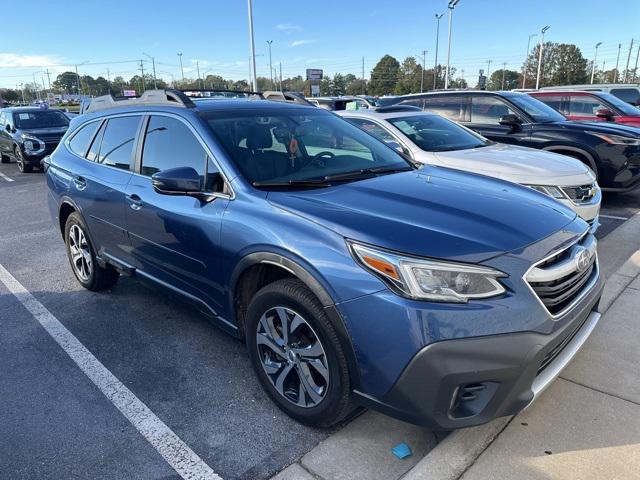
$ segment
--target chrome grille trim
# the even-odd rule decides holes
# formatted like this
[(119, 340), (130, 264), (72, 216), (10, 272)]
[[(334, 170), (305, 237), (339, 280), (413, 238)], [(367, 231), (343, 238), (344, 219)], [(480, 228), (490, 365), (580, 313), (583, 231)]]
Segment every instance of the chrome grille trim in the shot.
[(579, 205), (587, 204), (591, 203), (599, 189), (598, 183), (594, 182), (595, 183), (575, 186), (561, 186), (559, 187), (562, 191), (574, 204)]

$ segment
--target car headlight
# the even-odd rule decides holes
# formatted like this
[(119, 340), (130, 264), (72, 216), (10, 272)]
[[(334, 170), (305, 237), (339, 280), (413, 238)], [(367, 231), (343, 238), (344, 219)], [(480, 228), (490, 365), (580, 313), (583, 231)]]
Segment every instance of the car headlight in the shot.
[(464, 303), (471, 299), (487, 298), (499, 295), (506, 291), (503, 285), (499, 282), (497, 278), (508, 276), (502, 272), (486, 267), (431, 260), (414, 257), (405, 256), (377, 248), (348, 241), (351, 252), (357, 261), (366, 269), (378, 276), (397, 293), (412, 298), (440, 302)]
[(539, 192), (547, 195), (557, 199), (560, 199), (565, 197), (561, 189), (555, 186), (531, 185), (526, 185)]
[(593, 132), (587, 132), (601, 139), (610, 144), (619, 145), (636, 146), (640, 146), (640, 138), (628, 137), (616, 135), (609, 134), (605, 134)]
[(38, 138), (31, 135), (25, 134), (21, 134), (21, 138), (22, 138), (25, 151), (30, 152), (39, 150), (44, 143)]

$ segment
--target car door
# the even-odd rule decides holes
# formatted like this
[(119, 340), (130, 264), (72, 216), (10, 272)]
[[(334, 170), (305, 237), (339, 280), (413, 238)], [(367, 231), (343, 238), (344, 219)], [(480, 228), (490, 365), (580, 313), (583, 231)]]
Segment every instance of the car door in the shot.
[(140, 123), (143, 117), (141, 114), (112, 116), (101, 122), (92, 122), (79, 129), (69, 141), (69, 145), (84, 135), (92, 135), (92, 129), (97, 130), (87, 152), (82, 155), (82, 142), (78, 141), (77, 156), (83, 156), (86, 160), (73, 162), (71, 168), (70, 195), (80, 208), (98, 255), (113, 257), (126, 262), (130, 262), (129, 245), (125, 225), (125, 190), (132, 176), (133, 154)]
[[(494, 95), (472, 95), (471, 101), (468, 111), (468, 120), (462, 123), (476, 131), (485, 137), (496, 142), (524, 146), (528, 146), (529, 134), (529, 130), (525, 125), (527, 121), (520, 113), (515, 110), (505, 101), (499, 97)], [(500, 121), (503, 116), (511, 114), (515, 115), (521, 119), (523, 125), (519, 128), (514, 128), (508, 125), (501, 125)]]
[[(184, 119), (167, 114), (151, 114), (145, 122), (144, 135), (140, 150), (137, 171), (127, 188), (126, 216), (133, 261), (139, 273), (159, 281), (181, 292), (205, 302), (214, 312), (220, 312), (224, 297), (220, 274), (220, 236), (222, 216), (230, 200), (220, 170), (194, 129)], [(202, 178), (202, 190), (216, 194), (214, 200), (207, 202), (188, 196), (161, 194), (153, 189), (151, 178), (154, 173), (176, 167), (193, 167)]]
[(6, 129), (7, 125), (6, 117), (7, 113), (5, 112), (0, 112), (0, 153), (5, 154), (10, 153), (8, 148), (9, 142), (9, 135)]

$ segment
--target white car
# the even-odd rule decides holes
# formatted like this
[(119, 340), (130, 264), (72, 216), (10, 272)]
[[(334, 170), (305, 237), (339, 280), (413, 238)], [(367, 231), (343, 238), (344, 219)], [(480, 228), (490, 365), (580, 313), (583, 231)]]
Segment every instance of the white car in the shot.
[(435, 114), (419, 111), (414, 107), (398, 105), (370, 110), (348, 110), (335, 113), (421, 163), (437, 165), (498, 178), (527, 186), (553, 197), (573, 210), (596, 229), (602, 195), (594, 174), (589, 167), (576, 159), (541, 150), (496, 143), (485, 138), (461, 125)]

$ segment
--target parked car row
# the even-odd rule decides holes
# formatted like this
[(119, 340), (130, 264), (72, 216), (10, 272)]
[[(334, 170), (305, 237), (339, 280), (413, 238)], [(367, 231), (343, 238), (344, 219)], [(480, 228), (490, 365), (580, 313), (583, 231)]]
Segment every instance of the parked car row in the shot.
[[(45, 164), (49, 210), (66, 246), (71, 269), (81, 286), (94, 291), (108, 289), (125, 273), (182, 295), (224, 330), (245, 341), (256, 376), (275, 403), (295, 420), (325, 428), (342, 420), (358, 405), (368, 406), (407, 421), (439, 429), (467, 427), (521, 411), (541, 394), (583, 345), (600, 318), (597, 308), (603, 287), (592, 228), (575, 211), (551, 197), (559, 178), (566, 173), (570, 185), (593, 182), (590, 170), (566, 157), (512, 147), (501, 147), (452, 122), (405, 107), (344, 119), (323, 109), (298, 103), (247, 99), (191, 99), (175, 90), (145, 92), (141, 98), (122, 102), (106, 97), (96, 99), (77, 117)], [(496, 173), (530, 186), (474, 173), (460, 162), (483, 164), (488, 156), (494, 150)], [(377, 139), (370, 126), (350, 124), (364, 119), (384, 128), (406, 152)], [(521, 155), (522, 171), (505, 158)], [(531, 167), (535, 155), (542, 167)]]

